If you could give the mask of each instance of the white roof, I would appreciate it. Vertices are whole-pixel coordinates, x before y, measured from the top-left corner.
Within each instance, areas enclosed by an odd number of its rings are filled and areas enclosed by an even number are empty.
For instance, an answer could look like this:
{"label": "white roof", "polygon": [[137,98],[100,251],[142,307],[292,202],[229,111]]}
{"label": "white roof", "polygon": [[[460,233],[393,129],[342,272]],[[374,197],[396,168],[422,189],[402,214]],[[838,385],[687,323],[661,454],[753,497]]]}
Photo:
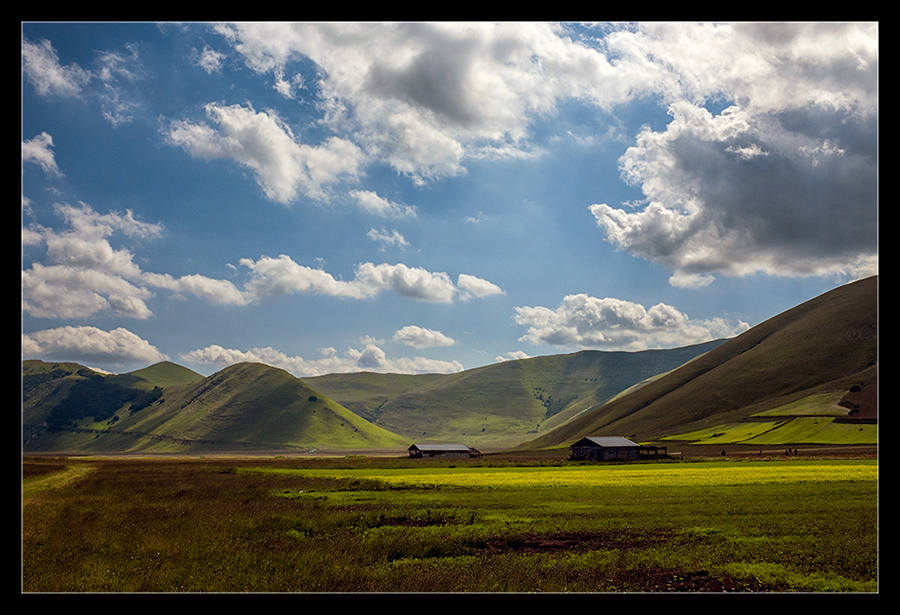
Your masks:
{"label": "white roof", "polygon": [[609,447],[639,447],[640,445],[624,437],[618,436],[592,436],[584,438],[600,446]]}
{"label": "white roof", "polygon": [[449,450],[468,451],[469,449],[467,446],[459,444],[415,444],[410,447],[425,451],[442,451]]}

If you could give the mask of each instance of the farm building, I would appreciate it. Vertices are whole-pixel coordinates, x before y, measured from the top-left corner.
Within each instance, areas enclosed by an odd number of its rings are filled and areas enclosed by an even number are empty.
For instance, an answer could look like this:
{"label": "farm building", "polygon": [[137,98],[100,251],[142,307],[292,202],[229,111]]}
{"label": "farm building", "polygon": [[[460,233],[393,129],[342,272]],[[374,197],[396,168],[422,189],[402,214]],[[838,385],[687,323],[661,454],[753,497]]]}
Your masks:
{"label": "farm building", "polygon": [[583,438],[570,446],[570,460],[593,460],[602,461],[625,460],[635,460],[640,458],[642,446],[626,438],[619,436],[591,436]]}
{"label": "farm building", "polygon": [[410,458],[466,458],[479,455],[478,451],[471,449],[464,445],[458,444],[414,444],[408,448]]}

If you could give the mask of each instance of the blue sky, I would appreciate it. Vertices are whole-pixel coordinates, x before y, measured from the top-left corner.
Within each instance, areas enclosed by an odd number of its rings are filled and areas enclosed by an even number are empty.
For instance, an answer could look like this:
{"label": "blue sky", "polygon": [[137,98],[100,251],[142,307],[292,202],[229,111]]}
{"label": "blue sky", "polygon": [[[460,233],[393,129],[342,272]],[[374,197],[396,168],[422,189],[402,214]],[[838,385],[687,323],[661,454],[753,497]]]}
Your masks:
{"label": "blue sky", "polygon": [[68,360],[119,373],[168,359],[207,375],[238,361],[261,361],[302,376],[349,371],[452,372],[510,359],[591,349],[631,351],[681,346],[731,336],[848,281],[878,273],[877,128],[878,23],[320,23],[22,23],[22,358]]}

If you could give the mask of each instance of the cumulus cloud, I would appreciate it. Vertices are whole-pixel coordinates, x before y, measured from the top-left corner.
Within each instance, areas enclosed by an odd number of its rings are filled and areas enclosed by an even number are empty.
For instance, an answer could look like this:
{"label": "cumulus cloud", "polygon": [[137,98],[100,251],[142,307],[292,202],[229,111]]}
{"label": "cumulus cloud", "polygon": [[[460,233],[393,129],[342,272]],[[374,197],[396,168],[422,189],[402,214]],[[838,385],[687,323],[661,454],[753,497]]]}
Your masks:
{"label": "cumulus cloud", "polygon": [[499,291],[495,284],[461,273],[459,287],[454,285],[448,274],[405,265],[367,262],[358,265],[353,280],[343,281],[322,270],[300,265],[287,256],[241,259],[240,264],[249,270],[250,278],[240,288],[233,281],[192,274],[176,277],[169,274],[142,270],[130,249],[111,245],[110,236],[120,234],[133,239],[152,239],[161,236],[163,226],[139,221],[132,212],[100,214],[83,202],[80,206],[56,205],[56,211],[66,222],[68,229],[63,232],[35,225],[23,230],[23,245],[45,246],[48,263],[36,261],[22,272],[22,311],[40,318],[68,318],[85,317],[105,312],[124,317],[146,319],[153,315],[146,302],[160,289],[197,297],[214,304],[242,306],[275,295],[307,293],[367,300],[389,290],[418,301],[449,303],[460,297],[485,296]]}
{"label": "cumulus cloud", "polygon": [[531,145],[525,141],[532,122],[542,114],[552,113],[561,98],[589,99],[603,105],[627,99],[647,71],[619,72],[605,56],[568,36],[561,26],[545,23],[474,23],[257,23],[219,24],[217,28],[255,71],[275,74],[295,58],[309,58],[321,68],[319,95],[330,125],[354,131],[368,150],[417,182],[464,173],[464,158],[531,154]]}
{"label": "cumulus cloud", "polygon": [[[877,27],[872,24],[748,24],[730,25],[650,24],[633,38],[647,59],[666,56],[673,76],[683,76],[663,88],[672,120],[663,130],[644,129],[620,160],[623,179],[641,188],[646,199],[636,207],[595,204],[589,208],[610,244],[675,270],[674,285],[706,285],[714,273],[736,276],[759,272],[789,276],[847,275],[870,264],[877,253]],[[718,100],[730,102],[719,114],[706,109],[706,103]]]}
{"label": "cumulus cloud", "polygon": [[251,259],[241,259],[240,264],[250,270],[251,278],[245,286],[251,292],[258,297],[299,293],[310,293],[359,299],[370,295],[365,288],[361,287],[358,283],[339,280],[323,270],[312,268],[296,263],[288,255],[281,255],[276,258],[264,256],[255,261]]}
{"label": "cumulus cloud", "polygon": [[399,343],[415,348],[444,347],[455,345],[456,341],[440,332],[433,330],[413,325],[409,325],[397,330],[392,338],[394,342]]}
{"label": "cumulus cloud", "polygon": [[465,298],[472,297],[481,298],[501,294],[505,292],[498,286],[488,281],[469,274],[459,274],[457,281],[459,288],[463,290]]}
{"label": "cumulus cloud", "polygon": [[[624,176],[642,187],[647,203],[635,211],[597,204],[589,208],[611,244],[676,270],[676,281],[690,275],[719,273],[735,276],[758,272],[780,275],[819,275],[850,270],[877,252],[877,157],[874,121],[856,121],[842,114],[827,129],[828,122],[809,123],[795,115],[763,118],[732,107],[717,116],[689,104],[672,105],[674,121],[661,133],[646,129],[621,160]],[[833,138],[822,139],[819,135],[824,129],[833,132]],[[746,155],[749,149],[766,155]]]}
{"label": "cumulus cloud", "polygon": [[79,318],[105,312],[126,318],[145,319],[153,315],[146,302],[154,295],[153,288],[161,288],[195,295],[220,304],[245,304],[250,300],[229,281],[212,279],[197,275],[189,275],[176,279],[169,275],[142,271],[130,249],[113,247],[109,237],[119,234],[134,240],[159,238],[163,230],[161,225],[139,221],[131,211],[101,214],[82,202],[78,207],[66,204],[56,205],[55,210],[65,221],[68,230],[58,231],[40,226],[31,226],[23,236],[23,243],[35,246],[44,245],[49,263],[35,262],[22,272],[22,311],[38,318]]}
{"label": "cumulus cloud", "polygon": [[436,303],[450,303],[459,297],[468,298],[473,288],[479,292],[478,296],[486,296],[491,286],[499,292],[499,287],[473,276],[462,274],[460,287],[455,286],[446,272],[432,272],[420,267],[411,267],[401,263],[395,264],[383,263],[378,265],[368,262],[356,266],[354,279],[342,280],[325,271],[298,264],[285,254],[276,258],[264,256],[257,260],[243,259],[239,263],[250,270],[252,278],[244,285],[247,291],[258,297],[299,293],[308,293],[356,299],[364,299],[374,297],[385,291],[393,291],[405,297],[421,301]]}
{"label": "cumulus cloud", "polygon": [[389,359],[382,349],[373,343],[366,343],[363,348],[348,348],[342,357],[334,348],[322,348],[318,359],[309,359],[288,355],[271,347],[255,348],[246,351],[224,348],[215,344],[180,355],[181,359],[187,363],[197,365],[212,365],[221,368],[241,362],[259,362],[283,369],[298,377],[308,377],[336,373],[346,373],[364,371],[411,374],[420,373],[454,373],[464,370],[458,361],[446,361],[430,359],[422,357]]}
{"label": "cumulus cloud", "polygon": [[516,307],[515,323],[528,327],[527,333],[519,339],[535,345],[547,344],[563,348],[589,348],[609,350],[637,350],[688,345],[733,336],[750,328],[742,321],[733,326],[722,319],[693,320],[672,306],[660,303],[648,308],[636,303],[614,298],[597,298],[584,294],[568,295],[556,309],[541,307]]}
{"label": "cumulus cloud", "polygon": [[327,187],[339,180],[353,180],[358,176],[363,157],[360,149],[348,140],[332,136],[315,146],[302,143],[289,126],[273,111],[256,112],[251,106],[233,105],[226,106],[210,103],[205,107],[208,118],[212,124],[191,122],[186,120],[172,122],[167,131],[167,139],[171,143],[202,159],[230,159],[252,171],[267,197],[278,203],[289,204],[300,196],[322,200],[328,197]]}
{"label": "cumulus cloud", "polygon": [[127,329],[119,328],[108,331],[89,326],[65,326],[22,335],[22,350],[23,358],[38,358],[50,360],[105,363],[103,364],[124,365],[150,363],[168,360],[167,356],[149,343]]}
{"label": "cumulus cloud", "polygon": [[406,297],[426,302],[449,303],[453,301],[457,294],[457,289],[453,284],[448,274],[441,272],[431,272],[419,267],[410,267],[403,264],[383,264],[363,263],[357,267],[355,282],[368,294],[372,295],[385,290],[390,289]]}
{"label": "cumulus cloud", "polygon": [[[276,75],[296,59],[311,59],[321,70],[317,89],[327,125],[351,135],[369,154],[419,182],[464,173],[466,159],[532,153],[535,146],[528,137],[535,121],[572,99],[608,112],[637,99],[654,100],[668,108],[673,120],[663,129],[645,128],[621,160],[623,178],[642,189],[646,199],[637,206],[597,203],[590,208],[608,243],[674,270],[673,284],[707,285],[713,274],[823,275],[860,269],[875,255],[878,23],[654,23],[605,26],[589,44],[565,23],[473,23],[334,24],[246,23],[215,26],[252,70]],[[392,211],[372,196],[371,203]]]}
{"label": "cumulus cloud", "polygon": [[230,280],[217,279],[195,274],[189,274],[176,278],[168,274],[161,274],[146,272],[141,275],[141,280],[151,287],[167,289],[179,293],[191,295],[207,300],[212,303],[222,305],[247,305],[254,297],[239,289]]}

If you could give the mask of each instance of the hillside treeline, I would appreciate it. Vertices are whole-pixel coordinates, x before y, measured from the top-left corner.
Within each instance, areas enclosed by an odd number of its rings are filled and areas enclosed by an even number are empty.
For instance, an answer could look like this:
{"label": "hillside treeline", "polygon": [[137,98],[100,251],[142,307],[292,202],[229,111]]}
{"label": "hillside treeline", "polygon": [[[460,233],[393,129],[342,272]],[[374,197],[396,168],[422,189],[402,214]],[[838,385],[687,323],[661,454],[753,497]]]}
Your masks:
{"label": "hillside treeline", "polygon": [[145,408],[162,396],[162,389],[158,386],[149,391],[119,385],[100,375],[93,375],[73,385],[67,397],[52,410],[48,418],[48,426],[52,428],[60,428],[80,419],[91,417],[96,421],[108,420],[126,403],[131,402],[130,411],[134,412]]}

